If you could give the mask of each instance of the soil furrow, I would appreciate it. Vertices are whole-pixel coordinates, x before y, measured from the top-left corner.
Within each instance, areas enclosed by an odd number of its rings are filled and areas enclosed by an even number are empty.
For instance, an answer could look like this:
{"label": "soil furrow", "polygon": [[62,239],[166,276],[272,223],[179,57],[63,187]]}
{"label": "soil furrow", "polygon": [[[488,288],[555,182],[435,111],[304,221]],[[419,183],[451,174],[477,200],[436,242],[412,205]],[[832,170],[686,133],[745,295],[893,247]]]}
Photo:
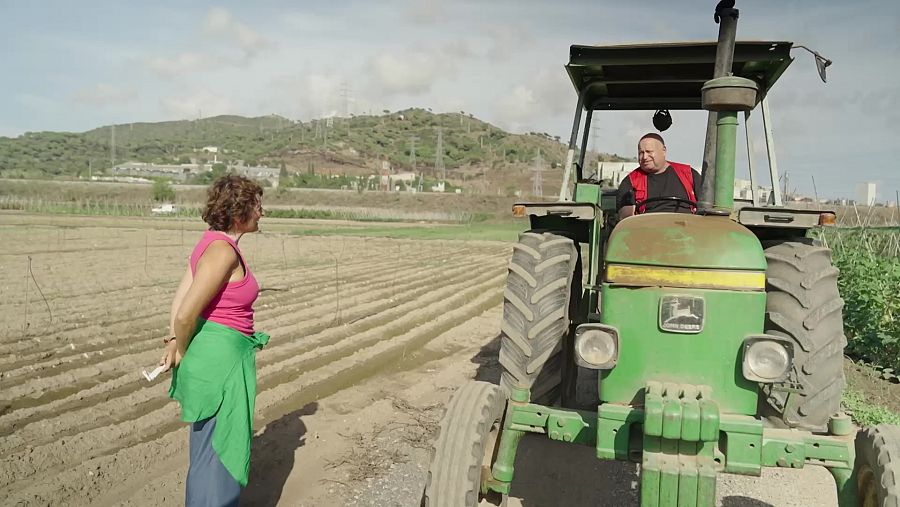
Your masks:
{"label": "soil furrow", "polygon": [[[69,345],[58,346],[52,351],[40,351],[29,354],[20,354],[12,364],[4,367],[3,379],[14,379],[11,384],[0,380],[0,385],[15,385],[32,377],[40,375],[40,370],[50,367],[56,368],[67,362],[80,361],[84,354],[92,354],[102,350],[106,354],[116,355],[116,341],[161,335],[165,333],[167,312],[156,311],[150,314],[138,315],[115,322],[106,322],[103,326],[97,325],[81,329],[82,334],[93,331],[99,336],[130,336],[119,340],[114,340],[98,338],[86,340],[79,340],[79,346]],[[321,276],[297,277],[298,287],[290,286],[291,279],[285,279],[290,290],[270,296],[264,294],[256,304],[263,309],[257,313],[262,317],[277,313],[286,313],[292,311],[291,305],[279,309],[273,308],[287,301],[299,303],[319,297],[313,293],[297,296],[295,290],[320,283],[334,281],[334,277],[326,274]],[[371,289],[373,281],[380,282],[379,287],[386,283],[398,284],[417,276],[413,273],[395,279],[388,273],[376,278],[370,278],[368,286],[360,285],[359,275],[371,272],[371,264],[359,267],[353,265],[341,274],[342,278],[347,278],[354,281],[340,281],[344,292],[353,293],[353,287]],[[171,298],[171,294],[167,293],[158,295],[159,303],[151,306],[161,310],[165,308],[164,302]],[[43,342],[60,336],[42,336]],[[412,264],[398,266],[407,272]],[[156,347],[142,340],[138,342],[147,347]],[[138,336],[131,335],[134,329],[142,330]],[[134,343],[128,343],[126,348],[131,351]],[[67,339],[71,343],[76,337],[69,335]],[[41,363],[44,358],[49,360]]]}
{"label": "soil furrow", "polygon": [[[39,330],[42,341],[59,339],[59,335],[65,336],[75,330],[96,324],[103,314],[97,312],[98,308],[105,311],[104,324],[126,321],[129,319],[115,320],[115,315],[110,315],[110,308],[130,307],[132,302],[140,306],[148,306],[151,298],[160,298],[164,301],[169,298],[177,283],[179,272],[149,286],[130,284],[122,289],[131,294],[123,295],[105,288],[97,292],[82,291],[68,298],[66,308],[62,314],[58,311],[54,323]],[[280,262],[256,270],[259,278],[264,285],[267,279],[288,280],[303,280],[295,275],[297,269],[288,269],[292,276],[285,278]],[[300,271],[324,282],[332,281],[334,265],[329,263],[315,266]],[[35,347],[32,341],[21,341],[21,332],[9,333],[6,338],[15,353]],[[368,266],[369,270],[384,270],[384,259],[375,259],[363,263],[359,261],[352,262],[351,268]],[[397,270],[414,266],[417,259],[410,259],[404,263],[394,263],[389,269]],[[424,264],[443,258],[441,254],[433,254],[418,260]],[[451,251],[449,259],[466,258]],[[341,272],[350,269],[342,266]],[[147,291],[155,293],[148,296]],[[76,304],[80,299],[85,302]],[[183,270],[183,266],[179,266],[178,270]],[[53,306],[53,297],[49,301]]]}
{"label": "soil furrow", "polygon": [[[430,311],[420,311],[410,318],[407,310],[423,304],[437,305],[448,295],[447,302],[464,301],[466,297],[485,291],[484,281],[497,278],[495,270],[486,270],[488,274],[474,277],[462,277],[459,284],[449,286],[433,294],[426,300],[413,299],[388,310],[388,314],[372,322],[367,319],[347,328],[330,328],[310,338],[320,345],[305,354],[272,354],[272,350],[264,350],[258,354],[260,385],[264,387],[279,383],[284,376],[294,375],[301,367],[305,369],[317,367],[354,350],[378,341],[386,334],[391,335],[406,331],[403,327],[420,325],[440,314],[441,308]],[[147,401],[149,391],[138,384],[139,390],[127,394],[127,399],[113,399],[77,411],[61,414],[57,417],[21,426],[17,430],[14,438],[0,439],[0,449],[7,452],[27,442],[33,445],[38,442],[105,424],[108,420],[127,419],[129,413],[155,409],[157,405]],[[273,381],[267,377],[274,372],[280,372],[279,377]],[[322,346],[326,344],[335,344],[328,351]],[[301,366],[294,366],[285,371],[289,365],[299,362]],[[13,417],[4,417],[4,426]],[[474,286],[460,292],[459,287]]]}
{"label": "soil furrow", "polygon": [[[119,359],[123,355],[115,356],[105,352],[103,360],[88,367],[71,361],[68,367],[55,368],[51,376],[40,378],[40,372],[34,372],[24,376],[26,378],[15,378],[9,382],[3,382],[4,397],[15,407],[32,406],[42,401],[38,400],[17,401],[25,396],[36,398],[35,393],[61,387],[71,389],[73,385],[72,375],[87,371],[92,375],[110,375],[109,369],[97,369],[111,361]],[[360,305],[359,298],[364,298],[363,305],[384,299],[389,291],[391,296],[404,297],[403,289],[410,286],[419,287],[419,294],[426,292],[428,287],[423,288],[417,281],[413,280],[407,285],[379,291],[361,291],[356,296],[356,300],[348,298],[347,309],[342,312],[349,320],[357,319],[364,310]],[[289,314],[291,324],[310,316],[327,314],[327,309],[333,305],[327,301],[322,304]],[[127,355],[132,356],[148,352],[158,352],[158,345],[150,344],[148,340],[143,340],[128,345]],[[452,272],[454,276],[472,269],[466,265],[455,270],[445,270],[446,275]],[[276,320],[267,320],[263,312],[261,321],[274,326],[281,324]],[[332,319],[327,317],[319,319],[321,328],[327,327]],[[376,306],[375,313],[379,311]]]}
{"label": "soil furrow", "polygon": [[[364,349],[359,349],[315,370],[301,374],[295,379],[261,391],[257,399],[260,412],[270,412],[285,399],[295,400],[302,386],[309,386],[313,392],[324,393],[333,392],[370,376],[456,325],[500,303],[499,291],[477,287],[473,290],[458,293],[450,302],[456,303],[438,319],[429,314],[424,324],[408,325],[408,330],[403,334],[383,339]],[[7,456],[0,463],[0,468],[4,473],[0,478],[0,489],[37,474],[58,474],[67,467],[85,460],[109,455],[129,446],[158,439],[161,427],[168,427],[177,414],[175,403],[167,403],[163,407],[147,412],[141,417],[120,423],[91,429]],[[503,276],[494,276],[486,285],[497,287],[502,283]],[[47,456],[63,456],[62,462],[47,464]],[[407,316],[400,319],[413,321],[415,317]]]}

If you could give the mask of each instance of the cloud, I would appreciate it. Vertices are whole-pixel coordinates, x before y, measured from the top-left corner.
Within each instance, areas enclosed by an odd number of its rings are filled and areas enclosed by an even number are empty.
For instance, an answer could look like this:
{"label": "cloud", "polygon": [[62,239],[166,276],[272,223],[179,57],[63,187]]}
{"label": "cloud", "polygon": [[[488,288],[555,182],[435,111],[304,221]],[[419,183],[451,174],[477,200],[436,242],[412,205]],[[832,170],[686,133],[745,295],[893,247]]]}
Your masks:
{"label": "cloud", "polygon": [[535,39],[534,34],[524,24],[520,25],[505,24],[493,26],[488,30],[488,36],[490,41],[490,45],[486,55],[493,60],[505,60],[519,53],[524,49],[532,45]]}
{"label": "cloud", "polygon": [[423,53],[416,52],[402,55],[398,55],[390,53],[381,53],[371,58],[368,65],[372,72],[372,77],[377,88],[385,95],[397,95],[401,94],[418,95],[428,92],[438,78],[455,75],[455,66],[452,60],[445,58],[439,58]]}
{"label": "cloud", "polygon": [[500,113],[505,121],[515,123],[520,123],[532,121],[538,117],[536,110],[538,105],[536,100],[534,91],[529,87],[520,84],[514,87],[510,93],[506,94],[499,99],[497,105]]}
{"label": "cloud", "polygon": [[223,114],[238,114],[234,103],[228,98],[218,95],[206,89],[197,89],[183,94],[161,98],[160,105],[166,114],[178,118],[195,118],[199,116],[208,117]]}
{"label": "cloud", "polygon": [[260,56],[262,52],[272,46],[271,42],[246,25],[236,20],[228,10],[213,7],[202,22],[201,40],[191,45],[196,49],[179,53],[174,56],[149,56],[142,59],[144,67],[163,78],[174,78],[201,71],[225,67],[245,67]]}
{"label": "cloud", "polygon": [[342,110],[340,91],[343,81],[342,77],[334,74],[306,73],[301,75],[283,76],[273,79],[268,85],[268,92],[259,103],[260,110],[271,111],[282,111],[292,117],[301,119],[323,117]]}
{"label": "cloud", "polygon": [[438,21],[442,16],[446,14],[446,9],[443,2],[439,0],[410,0],[407,4],[405,13],[407,18],[416,23],[433,23]]}
{"label": "cloud", "polygon": [[441,53],[447,57],[456,60],[460,60],[470,58],[476,56],[467,42],[463,40],[456,40],[444,44],[441,49]]}
{"label": "cloud", "polygon": [[226,41],[235,42],[247,59],[252,59],[272,44],[269,41],[248,26],[234,19],[230,12],[221,8],[213,8],[207,15],[203,27],[205,32],[209,35]]}
{"label": "cloud", "polygon": [[559,116],[574,111],[575,95],[571,90],[564,73],[545,69],[540,71],[525,83],[514,85],[509,91],[504,93],[495,100],[497,114],[504,123],[517,130],[531,124],[545,124],[547,118]]}
{"label": "cloud", "polygon": [[149,57],[144,60],[145,66],[153,72],[162,77],[176,77],[200,70],[211,68],[215,65],[215,58],[208,55],[197,53],[185,52],[170,58],[164,57]]}
{"label": "cloud", "polygon": [[77,91],[72,95],[72,99],[77,103],[98,107],[117,106],[133,102],[138,98],[138,93],[135,89],[126,87],[120,87],[104,83],[99,83],[92,86],[83,88]]}

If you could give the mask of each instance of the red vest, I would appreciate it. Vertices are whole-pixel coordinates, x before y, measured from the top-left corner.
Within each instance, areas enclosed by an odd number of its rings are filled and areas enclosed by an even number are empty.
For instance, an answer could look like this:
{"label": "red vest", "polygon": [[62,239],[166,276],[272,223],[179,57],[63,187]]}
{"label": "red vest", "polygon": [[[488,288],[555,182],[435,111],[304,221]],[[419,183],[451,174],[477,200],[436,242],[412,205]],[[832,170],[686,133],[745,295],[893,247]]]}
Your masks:
{"label": "red vest", "polygon": [[[693,188],[693,171],[689,165],[666,161],[672,167],[691,201],[696,201],[696,197]],[[633,187],[635,202],[639,202],[647,199],[648,174],[639,168],[637,168],[630,173],[628,177]],[[635,209],[635,214],[640,214],[645,212],[645,207],[641,205],[641,209]],[[693,206],[690,211],[695,212],[695,208]]]}

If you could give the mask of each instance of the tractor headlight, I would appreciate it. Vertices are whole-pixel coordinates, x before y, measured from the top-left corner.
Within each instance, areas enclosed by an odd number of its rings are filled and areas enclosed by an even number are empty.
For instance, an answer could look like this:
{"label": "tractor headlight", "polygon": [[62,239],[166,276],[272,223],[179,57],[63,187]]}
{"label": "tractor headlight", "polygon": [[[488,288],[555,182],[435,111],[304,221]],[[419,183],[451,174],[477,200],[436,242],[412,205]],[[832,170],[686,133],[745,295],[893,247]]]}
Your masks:
{"label": "tractor headlight", "polygon": [[591,369],[610,369],[614,367],[618,358],[618,332],[614,327],[597,324],[582,324],[576,329],[575,344],[575,357],[577,365]]}
{"label": "tractor headlight", "polygon": [[751,336],[744,340],[743,353],[743,374],[746,379],[753,381],[765,383],[771,383],[783,381],[788,377],[793,363],[793,348],[791,342],[784,338],[768,335]]}

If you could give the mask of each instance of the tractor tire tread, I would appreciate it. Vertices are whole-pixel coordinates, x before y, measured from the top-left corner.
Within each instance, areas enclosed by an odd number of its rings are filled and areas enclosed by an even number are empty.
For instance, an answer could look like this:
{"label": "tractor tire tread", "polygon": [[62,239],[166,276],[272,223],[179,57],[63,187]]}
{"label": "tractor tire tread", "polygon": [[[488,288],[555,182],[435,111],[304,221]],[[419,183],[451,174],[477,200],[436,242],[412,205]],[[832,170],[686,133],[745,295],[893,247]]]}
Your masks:
{"label": "tractor tire tread", "polygon": [[[549,385],[541,378],[542,390],[548,393],[554,390],[553,382],[559,382],[560,373],[550,370],[562,367],[562,343],[569,330],[573,280],[577,273],[578,252],[575,242],[566,236],[550,231],[530,231],[521,234],[513,249],[504,295],[503,316],[501,326],[501,341],[500,362],[502,369],[500,385],[509,392],[514,388],[533,389],[540,377],[547,377]],[[537,402],[540,393],[532,392],[532,401]]]}
{"label": "tractor tire tread", "polygon": [[863,464],[871,467],[876,476],[874,478],[877,490],[877,504],[884,507],[900,507],[900,427],[887,424],[880,424],[860,431],[857,435],[856,445],[857,467]]}
{"label": "tractor tire tread", "polygon": [[427,476],[423,505],[431,507],[463,505],[468,506],[477,506],[480,489],[481,468],[485,450],[484,445],[493,424],[500,421],[505,405],[505,396],[498,386],[486,382],[472,381],[462,386],[452,397],[440,422],[439,433],[433,448],[433,457]]}
{"label": "tractor tire tread", "polygon": [[840,410],[841,393],[846,384],[843,372],[843,349],[847,342],[843,330],[842,311],[844,303],[839,295],[837,283],[838,270],[832,265],[830,249],[813,243],[809,238],[797,238],[785,241],[764,243],[767,268],[765,332],[791,340],[794,345],[794,367],[788,382],[781,384],[763,384],[765,398],[760,405],[762,415],[779,426],[825,432],[830,417]]}

